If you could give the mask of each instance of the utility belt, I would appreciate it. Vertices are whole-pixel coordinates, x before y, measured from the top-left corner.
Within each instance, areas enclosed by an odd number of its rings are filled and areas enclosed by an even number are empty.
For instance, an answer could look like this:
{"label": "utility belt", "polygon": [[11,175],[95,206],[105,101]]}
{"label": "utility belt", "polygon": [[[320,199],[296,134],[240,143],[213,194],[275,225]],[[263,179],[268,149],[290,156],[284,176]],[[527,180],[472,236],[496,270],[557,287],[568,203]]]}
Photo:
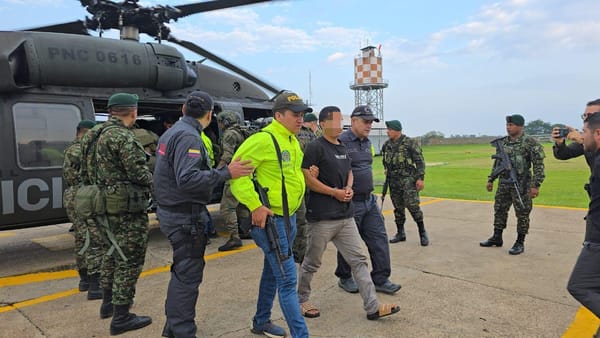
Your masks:
{"label": "utility belt", "polygon": [[80,217],[87,218],[102,215],[115,215],[127,213],[141,213],[146,212],[149,204],[150,190],[149,188],[127,183],[119,183],[115,185],[106,186],[94,184],[80,186],[75,193],[75,210]]}
{"label": "utility belt", "polygon": [[372,194],[370,193],[364,193],[362,194],[354,194],[352,200],[354,201],[361,202],[366,201],[370,199]]}

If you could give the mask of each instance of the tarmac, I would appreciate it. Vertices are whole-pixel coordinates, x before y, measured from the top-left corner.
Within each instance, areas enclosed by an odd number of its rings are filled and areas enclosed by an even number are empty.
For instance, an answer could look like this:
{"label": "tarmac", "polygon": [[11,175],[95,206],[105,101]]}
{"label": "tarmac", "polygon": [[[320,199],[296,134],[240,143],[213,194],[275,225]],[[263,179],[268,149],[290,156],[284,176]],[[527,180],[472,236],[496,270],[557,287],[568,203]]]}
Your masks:
{"label": "tarmac", "polygon": [[[359,294],[349,294],[339,288],[334,275],[336,252],[332,243],[325,252],[322,266],[313,280],[311,301],[321,310],[320,318],[305,319],[312,337],[589,337],[598,329],[599,320],[579,305],[566,291],[566,284],[581,247],[585,229],[585,209],[535,206],[531,216],[530,230],[525,242],[525,252],[517,257],[507,253],[516,238],[516,218],[511,210],[507,229],[504,233],[504,248],[481,248],[478,243],[492,235],[493,206],[491,202],[440,199],[423,197],[421,203],[431,244],[426,247],[420,246],[416,224],[409,218],[406,225],[407,241],[390,245],[392,268],[391,280],[402,285],[402,289],[392,296],[378,293],[380,302],[395,302],[402,308],[398,314],[375,321],[368,321]],[[99,320],[100,301],[89,301],[76,289],[78,281],[73,265],[73,239],[68,230],[70,223],[0,233],[0,337],[109,337],[110,319]],[[207,263],[196,309],[197,337],[256,337],[248,330],[255,308],[263,256],[252,240],[245,240],[242,249],[221,253],[216,249],[227,240],[225,232],[207,247],[206,257]],[[165,322],[164,305],[172,252],[168,242],[157,228],[156,221],[151,214],[152,226],[144,271],[138,283],[132,312],[153,317],[153,324],[142,329],[125,333],[121,337],[159,337]],[[388,198],[383,208],[389,237],[396,234],[392,207]],[[288,330],[277,302],[273,309],[272,320]],[[219,226],[218,207],[210,206],[215,222]]]}

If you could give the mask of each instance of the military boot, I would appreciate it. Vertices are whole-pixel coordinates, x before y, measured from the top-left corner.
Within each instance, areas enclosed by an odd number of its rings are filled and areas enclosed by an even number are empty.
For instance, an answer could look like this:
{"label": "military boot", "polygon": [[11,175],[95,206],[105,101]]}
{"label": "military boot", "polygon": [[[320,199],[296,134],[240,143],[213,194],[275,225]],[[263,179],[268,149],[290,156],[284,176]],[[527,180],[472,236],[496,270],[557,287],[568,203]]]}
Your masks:
{"label": "military boot", "polygon": [[110,326],[110,335],[117,335],[125,332],[142,328],[152,323],[152,319],[147,316],[138,316],[135,314],[129,312],[129,305],[128,304],[124,305],[114,305],[114,314]]}
{"label": "military boot", "polygon": [[229,251],[242,247],[243,244],[241,239],[238,237],[231,236],[229,240],[223,245],[218,248],[218,251]]}
{"label": "military boot", "polygon": [[112,289],[104,289],[103,292],[103,301],[100,308],[100,317],[101,319],[105,319],[113,316],[112,292]]}
{"label": "military boot", "polygon": [[424,226],[424,224],[422,221],[417,223],[420,236],[420,242],[421,246],[427,246],[429,245],[429,241],[427,233]]}
{"label": "military boot", "polygon": [[88,276],[89,286],[87,298],[89,300],[95,300],[102,299],[103,297],[103,293],[99,285],[99,280],[100,278],[98,274],[93,274],[95,275],[90,275]]}
{"label": "military boot", "polygon": [[395,243],[403,241],[406,241],[406,236],[404,228],[404,224],[400,225],[397,224],[397,230],[398,230],[397,234],[392,237],[389,241],[391,243]]}
{"label": "military boot", "polygon": [[518,237],[512,248],[507,252],[512,255],[516,255],[520,254],[524,252],[524,244],[525,234],[518,234]]}
{"label": "military boot", "polygon": [[80,269],[78,272],[80,277],[79,286],[78,284],[79,291],[83,292],[88,291],[89,287],[89,281],[87,273],[87,269]]}
{"label": "military boot", "polygon": [[502,234],[503,230],[501,229],[494,228],[494,232],[493,236],[486,240],[487,241],[480,242],[480,246],[485,247],[489,247],[494,246],[501,247],[503,244]]}

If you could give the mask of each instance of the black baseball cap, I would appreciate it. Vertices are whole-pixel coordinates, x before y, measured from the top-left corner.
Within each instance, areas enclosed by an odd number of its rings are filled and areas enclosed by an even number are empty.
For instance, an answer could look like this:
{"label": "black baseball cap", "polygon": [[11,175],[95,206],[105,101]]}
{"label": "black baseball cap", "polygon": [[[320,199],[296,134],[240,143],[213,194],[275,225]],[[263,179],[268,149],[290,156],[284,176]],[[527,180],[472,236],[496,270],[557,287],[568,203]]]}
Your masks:
{"label": "black baseball cap", "polygon": [[273,112],[282,111],[288,109],[296,113],[303,112],[311,113],[314,110],[307,105],[306,105],[302,99],[299,95],[293,92],[289,91],[285,91],[280,93],[275,100],[273,108]]}
{"label": "black baseball cap", "polygon": [[195,91],[190,93],[187,98],[185,104],[187,107],[187,114],[200,114],[213,109],[213,101],[211,97],[208,93],[201,91]]}
{"label": "black baseball cap", "polygon": [[355,108],[351,114],[351,117],[359,117],[365,120],[370,121],[380,122],[380,121],[374,114],[370,106],[366,105],[360,105]]}

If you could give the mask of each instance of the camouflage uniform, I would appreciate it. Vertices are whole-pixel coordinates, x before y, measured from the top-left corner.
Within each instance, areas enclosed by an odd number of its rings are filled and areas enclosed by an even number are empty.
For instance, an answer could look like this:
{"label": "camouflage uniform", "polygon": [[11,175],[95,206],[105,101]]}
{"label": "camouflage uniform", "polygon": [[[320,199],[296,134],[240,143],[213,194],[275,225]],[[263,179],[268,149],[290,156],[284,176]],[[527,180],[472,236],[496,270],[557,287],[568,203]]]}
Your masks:
{"label": "camouflage uniform", "polygon": [[[308,191],[307,191],[303,200],[296,213],[296,220],[297,230],[296,237],[293,244],[293,251],[295,262],[301,264],[304,258],[307,246],[307,234],[306,230],[307,226],[306,215],[306,200],[308,196]],[[297,136],[302,150],[304,151],[306,145],[319,137],[309,128],[302,126]]]}
{"label": "camouflage uniform", "polygon": [[397,140],[388,139],[382,146],[383,165],[387,175],[387,180],[390,190],[390,195],[394,208],[395,222],[399,232],[403,232],[404,226],[406,219],[405,212],[405,208],[408,209],[413,219],[418,225],[420,231],[423,226],[423,214],[420,208],[419,194],[416,188],[416,180],[424,180],[425,172],[425,164],[421,149],[416,140],[410,138],[405,135],[401,135]]}
{"label": "camouflage uniform", "polygon": [[[224,185],[222,198],[220,204],[220,213],[223,218],[226,229],[230,234],[230,238],[240,239],[238,228],[238,213],[240,219],[250,217],[250,212],[245,206],[241,205],[231,192],[229,180]],[[232,161],[233,155],[246,138],[237,121],[229,121],[225,124],[227,126],[222,135],[221,144],[222,155],[218,167],[220,168],[228,165]]]}
{"label": "camouflage uniform", "polygon": [[[500,142],[505,152],[510,158],[512,165],[516,171],[521,197],[524,205],[522,208],[512,183],[508,182],[506,177],[500,176],[499,183],[495,196],[494,211],[494,228],[501,230],[506,229],[509,207],[513,205],[517,219],[517,233],[524,235],[528,233],[530,219],[529,216],[532,209],[532,200],[529,194],[529,189],[533,187],[539,188],[545,178],[543,162],[545,155],[542,145],[532,137],[523,135],[511,141],[509,136],[502,137]],[[496,160],[492,169],[496,167]]]}
{"label": "camouflage uniform", "polygon": [[[75,139],[64,152],[63,175],[64,181],[67,187],[63,196],[63,200],[68,216],[74,227],[75,243],[76,265],[81,275],[99,275],[102,258],[104,251],[102,236],[92,220],[88,221],[78,218],[75,209],[75,193],[81,182],[81,177],[79,171],[80,167],[81,147],[81,140]],[[87,236],[89,240],[87,248],[81,252],[85,245]]]}
{"label": "camouflage uniform", "polygon": [[[82,149],[86,149],[91,142],[91,137],[98,128],[106,128],[100,135],[95,144],[95,151],[89,153],[85,159],[88,170],[85,179],[89,183],[94,183],[105,187],[106,191],[116,189],[119,185],[128,184],[142,188],[150,192],[152,185],[152,174],[146,164],[146,159],[143,147],[135,138],[130,129],[126,127],[120,119],[113,117],[102,125],[96,126],[82,138]],[[125,261],[117,250],[109,251],[104,255],[102,266],[101,286],[106,290],[112,290],[112,302],[115,306],[132,304],[135,293],[135,286],[144,264],[148,235],[148,217],[145,211],[137,213],[125,213],[114,215],[107,215],[105,223],[101,218],[97,218],[98,223],[104,224],[102,230],[107,246],[113,246],[108,240],[111,233],[127,260]],[[147,200],[149,196],[141,197]]]}
{"label": "camouflage uniform", "polygon": [[156,161],[156,153],[157,143],[159,138],[157,134],[149,130],[140,127],[136,125],[131,129],[135,137],[143,147],[146,154],[147,162],[149,169],[153,171]]}

